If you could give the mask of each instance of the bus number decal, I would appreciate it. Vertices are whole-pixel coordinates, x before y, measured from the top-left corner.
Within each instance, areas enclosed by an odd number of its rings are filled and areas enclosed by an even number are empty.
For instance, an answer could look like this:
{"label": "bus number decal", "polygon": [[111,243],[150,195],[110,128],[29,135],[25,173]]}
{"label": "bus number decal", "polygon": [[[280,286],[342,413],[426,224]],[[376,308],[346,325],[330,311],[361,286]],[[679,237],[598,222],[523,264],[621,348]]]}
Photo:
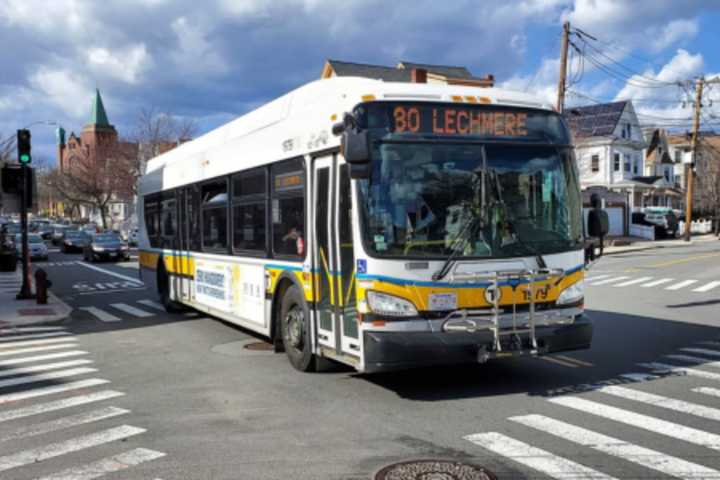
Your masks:
{"label": "bus number decal", "polygon": [[419,131],[421,123],[420,111],[416,107],[407,108],[397,106],[394,111],[395,123],[395,131],[399,133],[406,132],[410,132],[414,133]]}

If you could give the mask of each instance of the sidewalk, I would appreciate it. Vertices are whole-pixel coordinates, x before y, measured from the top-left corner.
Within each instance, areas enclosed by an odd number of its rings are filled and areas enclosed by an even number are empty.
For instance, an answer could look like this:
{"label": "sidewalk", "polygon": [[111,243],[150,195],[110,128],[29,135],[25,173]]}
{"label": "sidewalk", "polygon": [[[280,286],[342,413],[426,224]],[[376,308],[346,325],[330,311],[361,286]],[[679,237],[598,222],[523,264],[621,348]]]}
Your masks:
{"label": "sidewalk", "polygon": [[48,291],[48,303],[44,305],[37,304],[35,299],[27,300],[16,300],[15,296],[19,291],[22,283],[21,268],[14,272],[0,272],[0,329],[36,324],[62,321],[71,315],[72,309],[53,294]]}
{"label": "sidewalk", "polygon": [[682,239],[673,239],[652,241],[646,240],[632,241],[629,245],[615,246],[609,246],[604,249],[604,254],[608,255],[653,249],[681,247],[696,244],[714,241],[719,241],[717,237],[712,234],[705,234],[703,235],[697,235],[692,237],[690,242],[686,242]]}

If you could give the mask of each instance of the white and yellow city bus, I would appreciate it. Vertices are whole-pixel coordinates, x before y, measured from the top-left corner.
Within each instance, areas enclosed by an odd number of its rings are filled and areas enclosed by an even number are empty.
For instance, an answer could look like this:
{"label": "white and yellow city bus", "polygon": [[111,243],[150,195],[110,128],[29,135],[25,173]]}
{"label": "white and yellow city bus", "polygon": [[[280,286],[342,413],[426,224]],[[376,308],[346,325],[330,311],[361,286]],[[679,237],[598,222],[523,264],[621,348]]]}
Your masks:
{"label": "white and yellow city bus", "polygon": [[391,82],[345,77],[315,81],[150,161],[139,186],[141,280],[157,291],[167,310],[190,307],[268,337],[298,370],[309,371],[331,358],[365,373],[429,365],[479,361],[515,355],[537,355],[590,347],[593,326],[583,311],[584,242],[580,190],[568,131],[562,117],[530,95],[491,88]]}

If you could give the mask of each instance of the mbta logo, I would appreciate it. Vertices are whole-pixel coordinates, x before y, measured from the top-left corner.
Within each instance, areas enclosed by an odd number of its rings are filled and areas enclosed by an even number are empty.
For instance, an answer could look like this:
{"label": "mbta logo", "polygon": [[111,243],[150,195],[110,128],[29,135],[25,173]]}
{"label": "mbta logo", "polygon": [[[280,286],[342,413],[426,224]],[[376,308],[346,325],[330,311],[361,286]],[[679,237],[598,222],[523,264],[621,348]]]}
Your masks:
{"label": "mbta logo", "polygon": [[501,299],[502,293],[501,289],[495,286],[490,286],[485,289],[484,293],[484,297],[486,301],[491,305],[497,303],[499,304]]}

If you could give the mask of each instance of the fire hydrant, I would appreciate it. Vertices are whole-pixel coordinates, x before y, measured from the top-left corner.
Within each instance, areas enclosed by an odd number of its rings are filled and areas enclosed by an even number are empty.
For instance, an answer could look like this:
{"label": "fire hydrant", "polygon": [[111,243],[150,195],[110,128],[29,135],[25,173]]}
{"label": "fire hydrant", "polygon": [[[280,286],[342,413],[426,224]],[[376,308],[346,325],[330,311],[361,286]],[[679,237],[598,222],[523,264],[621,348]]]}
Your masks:
{"label": "fire hydrant", "polygon": [[47,273],[41,268],[36,270],[35,274],[36,298],[36,304],[47,304],[48,290],[51,287],[52,283],[47,277]]}

